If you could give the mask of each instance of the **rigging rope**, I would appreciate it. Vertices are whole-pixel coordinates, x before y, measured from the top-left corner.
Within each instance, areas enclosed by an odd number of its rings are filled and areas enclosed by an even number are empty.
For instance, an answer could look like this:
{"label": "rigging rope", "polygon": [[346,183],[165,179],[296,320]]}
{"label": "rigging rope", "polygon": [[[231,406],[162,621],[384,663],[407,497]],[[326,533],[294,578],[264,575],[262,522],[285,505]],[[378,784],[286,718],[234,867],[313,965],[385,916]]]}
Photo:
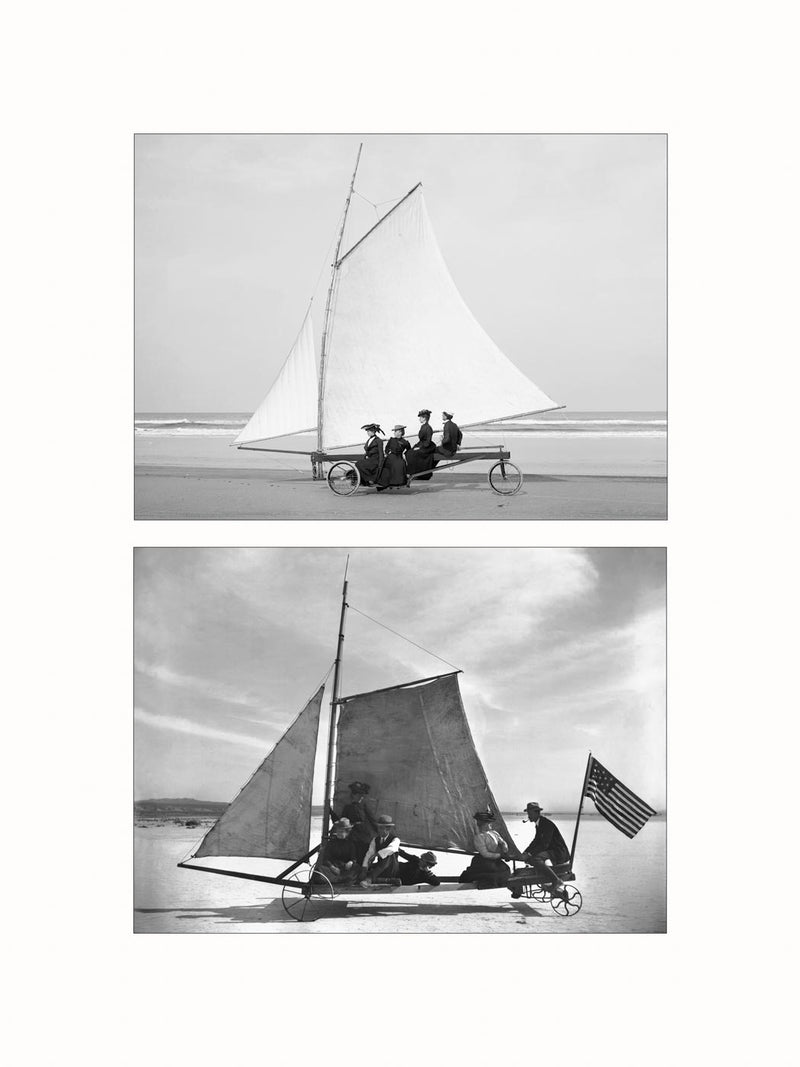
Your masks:
{"label": "rigging rope", "polygon": [[452,668],[456,671],[460,671],[461,669],[428,649],[420,645],[363,612],[348,602],[347,606],[350,610],[354,611],[375,624],[406,641],[415,647],[426,653]]}

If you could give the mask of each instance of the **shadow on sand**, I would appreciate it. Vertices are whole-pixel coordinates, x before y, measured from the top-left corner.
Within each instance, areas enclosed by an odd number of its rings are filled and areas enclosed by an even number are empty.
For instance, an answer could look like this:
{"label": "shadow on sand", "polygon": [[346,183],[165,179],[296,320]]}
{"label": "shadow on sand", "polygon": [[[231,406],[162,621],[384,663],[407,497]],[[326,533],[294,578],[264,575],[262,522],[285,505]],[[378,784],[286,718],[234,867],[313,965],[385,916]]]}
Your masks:
{"label": "shadow on sand", "polygon": [[[498,914],[515,912],[524,917],[542,917],[542,912],[524,902],[510,901],[494,905],[438,904],[410,902],[406,904],[387,902],[372,905],[336,900],[316,903],[307,921],[326,919],[385,917],[406,915],[410,918],[428,916],[474,916],[484,914]],[[296,920],[287,914],[279,899],[274,899],[259,905],[219,907],[171,908],[136,908],[135,913],[142,916],[171,915],[176,921],[207,920],[221,924],[296,924]]]}

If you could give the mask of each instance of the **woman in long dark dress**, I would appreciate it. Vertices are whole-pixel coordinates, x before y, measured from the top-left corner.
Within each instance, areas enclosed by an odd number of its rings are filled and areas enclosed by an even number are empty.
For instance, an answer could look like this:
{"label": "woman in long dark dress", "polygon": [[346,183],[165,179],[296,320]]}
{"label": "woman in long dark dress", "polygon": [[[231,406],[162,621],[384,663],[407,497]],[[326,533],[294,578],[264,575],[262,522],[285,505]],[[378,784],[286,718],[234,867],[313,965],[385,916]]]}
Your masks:
{"label": "woman in long dark dress", "polygon": [[411,447],[408,441],[404,438],[405,426],[397,424],[393,429],[393,436],[386,441],[384,463],[383,468],[378,478],[378,490],[392,487],[405,486],[407,482],[405,455]]}
{"label": "woman in long dark dress", "polygon": [[365,455],[355,463],[360,475],[362,484],[368,486],[375,481],[383,463],[384,455],[384,446],[379,436],[383,432],[378,424],[373,423],[362,426],[363,430],[367,431],[368,436],[364,446]]}
{"label": "woman in long dark dress", "polygon": [[408,475],[420,475],[416,480],[430,480],[432,473],[419,473],[433,470],[435,447],[433,440],[433,432],[429,422],[431,412],[427,409],[421,409],[418,414],[420,421],[420,428],[417,442],[410,450],[407,457]]}
{"label": "woman in long dark dress", "polygon": [[492,826],[494,818],[492,811],[477,812],[474,817],[478,828],[473,840],[476,851],[469,866],[459,877],[459,882],[479,882],[481,887],[505,885],[511,872],[505,860],[509,852],[508,844]]}

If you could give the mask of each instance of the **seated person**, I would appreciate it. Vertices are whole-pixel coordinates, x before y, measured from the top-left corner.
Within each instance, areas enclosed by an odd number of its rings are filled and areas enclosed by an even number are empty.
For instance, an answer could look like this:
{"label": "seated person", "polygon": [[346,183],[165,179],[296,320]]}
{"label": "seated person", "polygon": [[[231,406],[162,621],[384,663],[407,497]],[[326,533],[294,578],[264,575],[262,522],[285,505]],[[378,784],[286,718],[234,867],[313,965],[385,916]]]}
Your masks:
{"label": "seated person", "polygon": [[389,815],[379,815],[376,821],[378,829],[376,834],[370,842],[362,863],[360,886],[367,888],[374,884],[401,885],[398,875],[399,865],[398,856],[400,844],[399,838],[395,833],[395,823]]}
{"label": "seated person", "polygon": [[[528,820],[535,825],[535,836],[522,854],[522,858],[544,882],[552,895],[566,899],[566,886],[553,869],[554,864],[568,863],[570,859],[569,851],[559,831],[553,822],[542,815],[542,807],[536,802],[529,802],[526,806]],[[520,886],[513,886],[512,897],[517,898],[521,895],[522,890]]]}
{"label": "seated person", "polygon": [[408,485],[405,455],[411,447],[404,435],[406,427],[398,424],[393,427],[392,436],[386,443],[383,466],[378,474],[377,483],[379,491],[392,486],[397,487]]}
{"label": "seated person", "polygon": [[461,429],[454,423],[452,414],[443,410],[442,414],[443,424],[441,444],[435,449],[435,464],[443,459],[448,460],[454,458],[461,444],[463,437]]}
{"label": "seated person", "polygon": [[[369,784],[359,781],[353,781],[348,787],[350,794],[350,800],[344,807],[341,814],[350,820],[353,827],[351,835],[356,851],[356,858],[360,867],[370,842],[375,835],[377,828],[374,816],[368,805],[367,797],[370,791]],[[334,820],[338,817],[332,813]]]}
{"label": "seated person", "polygon": [[437,863],[436,856],[431,852],[426,852],[418,857],[400,849],[397,854],[407,862],[399,864],[399,877],[403,885],[413,885],[425,883],[433,885],[441,885],[440,880],[432,873],[432,869]]}
{"label": "seated person", "polygon": [[351,838],[352,825],[349,819],[342,817],[331,826],[331,835],[322,847],[315,871],[324,875],[333,884],[352,884],[360,871],[355,845]]}
{"label": "seated person", "polygon": [[361,427],[368,435],[364,445],[364,457],[357,459],[355,465],[359,472],[362,484],[368,486],[373,484],[383,464],[384,456],[384,445],[380,438],[383,432],[378,424],[370,423]]}
{"label": "seated person", "polygon": [[479,829],[473,839],[476,854],[472,859],[470,865],[459,877],[459,882],[480,882],[482,888],[505,885],[510,874],[510,869],[504,858],[508,856],[509,846],[497,831],[492,828],[494,817],[493,812],[486,810],[473,815]]}

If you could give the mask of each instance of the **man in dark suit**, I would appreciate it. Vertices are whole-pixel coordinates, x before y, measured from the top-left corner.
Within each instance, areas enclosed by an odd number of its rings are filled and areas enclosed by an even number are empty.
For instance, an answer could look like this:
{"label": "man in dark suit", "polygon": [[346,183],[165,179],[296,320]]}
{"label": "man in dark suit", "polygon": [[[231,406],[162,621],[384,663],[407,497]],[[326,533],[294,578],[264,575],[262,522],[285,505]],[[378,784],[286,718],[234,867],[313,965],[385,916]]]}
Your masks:
{"label": "man in dark suit", "polygon": [[453,419],[453,414],[443,411],[442,416],[443,422],[442,441],[435,451],[435,464],[443,459],[450,460],[455,456],[463,438],[462,432]]}
{"label": "man in dark suit", "polygon": [[[522,854],[522,858],[548,885],[549,891],[555,896],[565,897],[565,886],[553,869],[553,865],[569,862],[570,854],[561,834],[555,824],[542,814],[542,807],[536,802],[529,802],[526,806],[527,818],[535,827],[535,836]],[[516,898],[521,895],[521,887],[515,885],[512,889],[512,896]]]}

